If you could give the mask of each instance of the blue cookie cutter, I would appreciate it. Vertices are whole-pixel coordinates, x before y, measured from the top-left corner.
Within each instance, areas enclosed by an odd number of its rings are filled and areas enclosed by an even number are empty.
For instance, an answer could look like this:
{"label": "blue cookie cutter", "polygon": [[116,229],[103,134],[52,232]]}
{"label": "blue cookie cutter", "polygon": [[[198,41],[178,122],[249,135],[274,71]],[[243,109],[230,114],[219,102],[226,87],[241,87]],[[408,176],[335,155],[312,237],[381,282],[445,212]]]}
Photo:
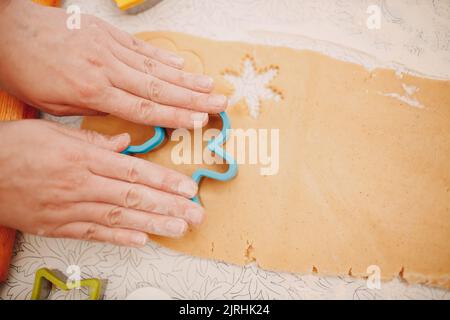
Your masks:
{"label": "blue cookie cutter", "polygon": [[[220,115],[223,123],[221,132],[218,137],[208,142],[208,149],[216,154],[220,157],[224,159],[228,165],[228,169],[226,172],[222,173],[206,169],[199,169],[193,173],[192,178],[198,185],[203,177],[205,177],[221,181],[226,181],[230,180],[236,176],[238,169],[235,159],[230,156],[221,146],[229,139],[231,125],[230,121],[226,113],[222,112]],[[201,203],[197,194],[192,200],[197,203]]]}
{"label": "blue cookie cutter", "polygon": [[121,153],[127,155],[132,154],[144,154],[149,152],[158,147],[164,142],[165,138],[165,131],[163,128],[159,127],[154,127],[155,131],[154,136],[143,144],[138,146],[130,146]]}
{"label": "blue cookie cutter", "polygon": [[[198,185],[204,176],[205,177],[221,181],[226,181],[230,180],[236,176],[238,169],[235,159],[224,150],[222,146],[229,138],[231,126],[230,120],[225,112],[220,112],[220,116],[222,120],[222,129],[218,137],[208,142],[208,149],[224,159],[229,166],[227,171],[223,173],[218,172],[207,169],[199,169],[194,172],[192,176],[193,179]],[[132,154],[142,154],[150,152],[162,144],[165,139],[165,130],[160,127],[155,127],[155,133],[153,137],[143,144],[138,146],[131,146],[126,149],[122,153],[127,155]],[[192,200],[197,203],[201,203],[197,194]]]}

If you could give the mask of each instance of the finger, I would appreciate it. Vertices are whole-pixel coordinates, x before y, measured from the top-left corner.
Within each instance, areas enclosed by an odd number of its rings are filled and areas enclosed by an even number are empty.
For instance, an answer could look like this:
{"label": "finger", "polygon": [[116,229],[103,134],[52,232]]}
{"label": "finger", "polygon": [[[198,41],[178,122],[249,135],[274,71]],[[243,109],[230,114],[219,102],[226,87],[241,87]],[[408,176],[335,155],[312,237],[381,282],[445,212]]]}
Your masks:
{"label": "finger", "polygon": [[[84,190],[80,191],[86,201],[106,203],[126,208],[152,213],[180,218],[194,225],[198,225],[202,223],[204,216],[204,211],[202,207],[192,201],[180,196],[168,193],[138,184],[129,183],[99,176],[95,176],[87,182]],[[92,192],[92,190],[98,190],[98,192]]]}
{"label": "finger", "polygon": [[51,104],[44,103],[38,106],[34,106],[52,115],[57,116],[90,116],[105,115],[105,113],[99,111],[86,108],[81,108],[65,105],[63,105]]}
{"label": "finger", "polygon": [[130,143],[130,137],[128,133],[124,133],[119,135],[111,136],[101,134],[94,131],[74,128],[68,127],[58,123],[50,122],[53,128],[57,131],[66,135],[86,142],[94,145],[98,147],[116,152],[120,152],[126,149]]}
{"label": "finger", "polygon": [[131,183],[135,183],[143,185],[166,192],[180,195],[188,198],[192,198],[197,194],[198,186],[191,178],[173,170],[169,169],[139,158],[127,156],[120,154],[113,154],[99,150],[93,150],[87,154],[91,160],[88,163],[89,170],[95,174],[112,179],[116,179]]}
{"label": "finger", "polygon": [[123,31],[116,28],[108,23],[104,23],[104,25],[111,36],[116,41],[121,45],[133,51],[148,57],[152,58],[161,62],[167,65],[180,69],[184,67],[184,59],[180,56],[174,53],[156,47],[142,40],[138,39]]}
{"label": "finger", "polygon": [[168,128],[193,128],[206,125],[208,121],[208,114],[159,104],[154,102],[137,97],[127,92],[114,88],[110,88],[98,108],[104,111],[129,121],[142,124],[157,126]]}
{"label": "finger", "polygon": [[151,75],[159,79],[170,83],[176,85],[199,92],[208,93],[212,91],[214,87],[214,82],[212,78],[207,76],[189,73],[166,65],[156,60],[137,53],[122,46],[116,46],[113,50],[115,57],[123,62],[127,65],[143,73]]}
{"label": "finger", "polygon": [[165,105],[183,108],[201,112],[214,113],[219,113],[225,110],[227,105],[227,98],[223,95],[209,94],[199,93],[161,80],[151,75],[148,75],[138,71],[117,60],[111,70],[111,74],[108,75],[111,82],[116,88],[120,88],[145,99]]}
{"label": "finger", "polygon": [[70,209],[70,220],[75,221],[91,222],[111,228],[115,228],[128,229],[152,234],[162,236],[174,238],[180,238],[188,231],[188,223],[182,219],[143,212],[135,210],[107,204],[95,203],[81,203]]}
{"label": "finger", "polygon": [[116,228],[109,228],[95,223],[77,222],[73,222],[61,226],[52,231],[50,235],[51,237],[66,238],[79,239],[83,240],[105,242],[117,245],[135,247],[141,247],[145,246],[148,240],[148,235],[142,232]]}

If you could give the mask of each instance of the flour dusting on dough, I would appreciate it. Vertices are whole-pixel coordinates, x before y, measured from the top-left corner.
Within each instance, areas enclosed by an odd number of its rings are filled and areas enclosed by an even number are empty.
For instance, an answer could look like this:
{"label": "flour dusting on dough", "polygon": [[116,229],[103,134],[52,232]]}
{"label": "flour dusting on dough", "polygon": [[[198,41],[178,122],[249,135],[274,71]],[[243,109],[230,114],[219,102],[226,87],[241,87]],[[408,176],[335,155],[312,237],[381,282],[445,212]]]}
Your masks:
{"label": "flour dusting on dough", "polygon": [[396,93],[383,93],[379,92],[379,94],[385,96],[394,98],[409,105],[410,106],[418,108],[424,108],[424,105],[423,105],[415,98],[412,96],[419,90],[417,87],[413,86],[409,86],[405,84],[402,84],[402,85],[405,95],[403,95]]}

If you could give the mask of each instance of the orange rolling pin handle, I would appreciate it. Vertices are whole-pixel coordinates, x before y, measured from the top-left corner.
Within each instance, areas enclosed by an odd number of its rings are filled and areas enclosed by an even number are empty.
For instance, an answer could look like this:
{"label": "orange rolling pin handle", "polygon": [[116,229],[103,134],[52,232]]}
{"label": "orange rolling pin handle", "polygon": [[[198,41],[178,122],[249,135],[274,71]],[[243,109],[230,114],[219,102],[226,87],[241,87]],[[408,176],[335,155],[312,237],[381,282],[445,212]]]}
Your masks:
{"label": "orange rolling pin handle", "polygon": [[43,5],[48,6],[59,7],[60,5],[61,0],[31,0],[34,2]]}
{"label": "orange rolling pin handle", "polygon": [[[0,90],[0,121],[4,121],[17,120],[29,118],[36,118],[39,116],[39,112],[35,109],[26,105],[22,102]],[[6,280],[14,245],[16,231],[11,229],[0,226],[0,283]],[[32,0],[35,2],[43,5],[52,6],[60,6],[60,0]]]}

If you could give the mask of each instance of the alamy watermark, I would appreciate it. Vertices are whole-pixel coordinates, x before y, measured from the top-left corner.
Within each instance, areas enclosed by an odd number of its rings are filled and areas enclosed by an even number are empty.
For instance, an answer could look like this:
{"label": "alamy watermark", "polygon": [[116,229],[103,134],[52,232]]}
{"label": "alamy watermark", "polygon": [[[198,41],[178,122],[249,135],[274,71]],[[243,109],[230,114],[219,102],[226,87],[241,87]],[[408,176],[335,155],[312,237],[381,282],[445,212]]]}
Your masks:
{"label": "alamy watermark", "polygon": [[81,8],[77,5],[71,5],[67,7],[66,12],[68,16],[67,20],[66,21],[66,27],[70,30],[77,30],[81,29]]}
{"label": "alamy watermark", "polygon": [[[235,160],[238,165],[242,164],[259,165],[259,171],[261,175],[268,176],[276,175],[279,171],[280,153],[280,136],[279,129],[257,129],[253,128],[243,129],[228,129],[227,134],[229,138],[225,145],[220,146]],[[207,143],[221,134],[220,130],[213,128],[204,130],[200,124],[196,124],[194,130],[190,131],[186,129],[177,129],[172,132],[169,140],[177,142],[171,151],[171,159],[174,164],[204,164],[208,165],[219,164],[224,164],[225,160],[217,155],[207,147]]]}
{"label": "alamy watermark", "polygon": [[382,14],[380,6],[372,4],[373,5],[368,6],[366,13],[369,15],[366,21],[366,25],[369,30],[377,30],[381,29],[381,26]]}
{"label": "alamy watermark", "polygon": [[381,270],[379,266],[375,265],[371,265],[367,268],[366,272],[368,276],[367,277],[366,284],[367,288],[372,290],[375,289],[380,290],[381,288]]}
{"label": "alamy watermark", "polygon": [[81,268],[77,265],[69,265],[66,270],[66,273],[68,276],[66,283],[67,288],[70,289],[80,289],[81,287]]}

